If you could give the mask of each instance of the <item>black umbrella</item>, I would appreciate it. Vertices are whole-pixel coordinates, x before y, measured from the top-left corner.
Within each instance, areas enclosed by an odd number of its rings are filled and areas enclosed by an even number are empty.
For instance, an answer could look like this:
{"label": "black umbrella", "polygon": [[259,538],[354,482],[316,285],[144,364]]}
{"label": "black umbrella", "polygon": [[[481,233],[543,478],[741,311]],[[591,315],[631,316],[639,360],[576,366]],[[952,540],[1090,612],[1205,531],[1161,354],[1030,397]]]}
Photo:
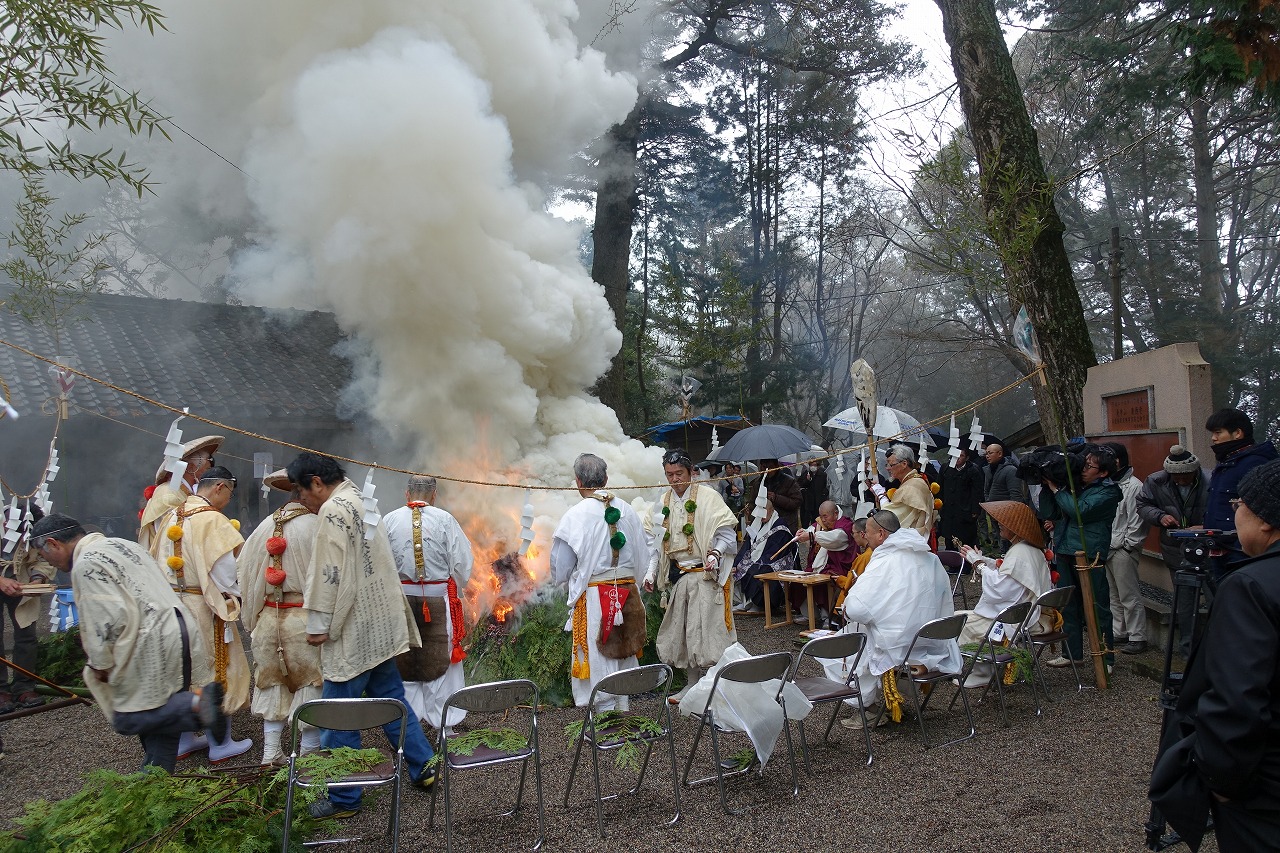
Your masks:
{"label": "black umbrella", "polygon": [[810,450],[813,443],[811,439],[802,432],[791,427],[779,424],[765,424],[740,430],[724,446],[717,456],[721,460],[743,460],[776,459],[786,455]]}

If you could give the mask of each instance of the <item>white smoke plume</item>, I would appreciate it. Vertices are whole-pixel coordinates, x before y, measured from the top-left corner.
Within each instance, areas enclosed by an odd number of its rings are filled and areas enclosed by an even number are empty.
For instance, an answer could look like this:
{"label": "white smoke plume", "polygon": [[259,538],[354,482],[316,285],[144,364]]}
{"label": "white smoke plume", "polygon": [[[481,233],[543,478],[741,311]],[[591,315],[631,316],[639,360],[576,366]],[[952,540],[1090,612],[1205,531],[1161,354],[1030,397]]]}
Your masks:
{"label": "white smoke plume", "polygon": [[[580,264],[578,228],[547,213],[544,200],[578,154],[628,113],[637,95],[634,75],[614,70],[634,63],[635,48],[613,63],[578,36],[607,17],[595,6],[583,21],[573,0],[276,0],[270,2],[176,0],[165,5],[167,32],[118,38],[112,55],[123,84],[147,91],[158,109],[240,168],[236,169],[177,134],[174,144],[145,150],[161,184],[155,204],[172,221],[198,222],[205,235],[231,233],[239,249],[230,255],[231,277],[245,303],[326,310],[367,346],[372,358],[362,359],[353,398],[411,450],[410,458],[379,461],[450,474],[569,486],[573,459],[581,452],[598,452],[610,465],[611,484],[655,483],[662,475],[656,452],[624,436],[614,413],[585,391],[606,370],[622,339],[601,291]],[[451,508],[514,508],[518,517],[522,491],[441,485]],[[577,494],[538,493],[539,538]]]}

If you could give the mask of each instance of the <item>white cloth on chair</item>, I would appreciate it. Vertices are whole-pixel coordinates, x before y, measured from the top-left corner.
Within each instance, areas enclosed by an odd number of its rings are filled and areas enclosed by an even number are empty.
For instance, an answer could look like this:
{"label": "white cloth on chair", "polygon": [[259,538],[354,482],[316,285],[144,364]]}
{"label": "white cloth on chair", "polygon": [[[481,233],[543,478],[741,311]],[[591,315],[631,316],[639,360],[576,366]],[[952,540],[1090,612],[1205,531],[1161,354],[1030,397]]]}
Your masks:
{"label": "white cloth on chair", "polygon": [[[782,708],[774,699],[778,688],[777,678],[757,684],[748,684],[722,680],[718,695],[712,700],[711,709],[719,729],[745,732],[750,739],[762,766],[766,765],[773,752],[784,723]],[[740,643],[733,643],[726,648],[719,661],[709,669],[706,675],[687,690],[679,706],[682,713],[689,716],[700,715],[704,710],[717,673],[724,665],[753,657]],[[783,688],[788,720],[801,720],[809,715],[814,706],[792,682]]]}

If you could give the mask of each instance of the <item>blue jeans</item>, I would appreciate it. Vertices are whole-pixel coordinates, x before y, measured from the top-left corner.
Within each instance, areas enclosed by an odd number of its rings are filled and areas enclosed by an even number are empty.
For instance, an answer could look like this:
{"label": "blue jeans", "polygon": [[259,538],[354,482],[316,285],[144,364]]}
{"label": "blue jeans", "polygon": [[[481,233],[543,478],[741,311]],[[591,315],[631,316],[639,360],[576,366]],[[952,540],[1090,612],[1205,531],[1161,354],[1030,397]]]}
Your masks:
{"label": "blue jeans", "polygon": [[[389,698],[405,701],[403,682],[393,657],[345,682],[323,681],[322,698]],[[405,733],[403,749],[407,769],[411,778],[417,780],[434,753],[413,710],[406,703],[408,728]],[[361,734],[357,731],[324,730],[321,734],[321,746],[327,750],[340,746],[361,749]],[[361,788],[334,788],[329,793],[329,798],[334,805],[346,808],[358,808],[361,797]],[[393,721],[382,728],[393,747],[399,740],[399,721]]]}

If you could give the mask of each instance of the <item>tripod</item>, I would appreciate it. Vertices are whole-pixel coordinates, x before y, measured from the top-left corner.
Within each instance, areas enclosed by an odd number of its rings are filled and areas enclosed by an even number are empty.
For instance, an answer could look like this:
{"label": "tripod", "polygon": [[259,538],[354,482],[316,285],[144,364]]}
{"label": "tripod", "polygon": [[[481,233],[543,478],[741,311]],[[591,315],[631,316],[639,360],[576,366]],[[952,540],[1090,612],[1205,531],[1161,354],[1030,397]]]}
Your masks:
{"label": "tripod", "polygon": [[[1216,582],[1206,571],[1203,563],[1187,562],[1184,568],[1175,572],[1171,623],[1166,637],[1163,672],[1161,683],[1160,704],[1163,711],[1160,733],[1160,743],[1162,743],[1182,687],[1184,672],[1172,672],[1173,650],[1181,603],[1190,595],[1192,604],[1191,615],[1187,628],[1192,644],[1195,644],[1200,608],[1207,586],[1211,595],[1215,590]],[[1159,851],[1180,843],[1182,839],[1176,831],[1165,833],[1166,821],[1157,807],[1153,803],[1145,827],[1147,850]],[[1197,554],[1191,549],[1199,547],[1187,543],[1188,557]]]}

